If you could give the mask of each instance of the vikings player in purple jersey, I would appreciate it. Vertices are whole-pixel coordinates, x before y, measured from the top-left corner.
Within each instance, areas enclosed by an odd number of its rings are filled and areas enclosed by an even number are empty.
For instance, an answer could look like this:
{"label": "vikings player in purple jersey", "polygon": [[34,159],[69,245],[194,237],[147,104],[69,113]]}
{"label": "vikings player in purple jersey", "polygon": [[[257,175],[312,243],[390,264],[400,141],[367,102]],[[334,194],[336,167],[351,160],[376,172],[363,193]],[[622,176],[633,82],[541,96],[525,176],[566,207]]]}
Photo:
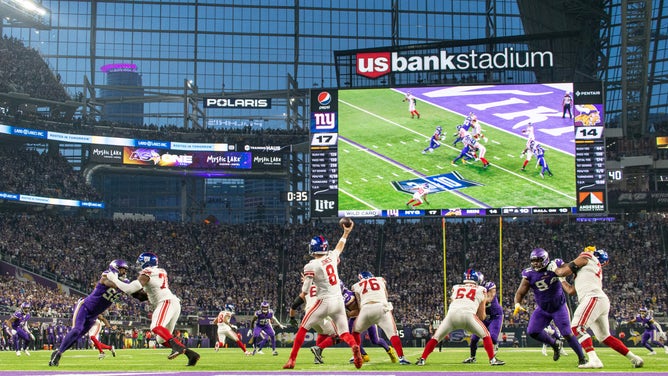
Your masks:
{"label": "vikings player in purple jersey", "polygon": [[[488,281],[483,285],[487,291],[487,296],[485,304],[486,316],[483,322],[488,329],[496,352],[498,348],[498,339],[503,323],[504,316],[503,313],[503,309],[500,304],[497,294],[497,288],[494,282]],[[464,360],[462,363],[476,363],[476,354],[478,346],[479,337],[475,334],[471,334],[470,353],[470,357]],[[481,276],[480,279],[485,278]]]}
{"label": "vikings player in purple jersey", "polygon": [[[27,324],[31,316],[30,311],[31,306],[29,302],[24,302],[16,312],[9,318],[6,321],[7,328],[9,333],[12,337],[13,344],[16,351],[16,355],[20,356],[22,351],[28,356],[30,356],[28,349],[30,343],[34,341],[35,339],[28,329]],[[21,342],[23,342],[23,346],[21,346]]]}
{"label": "vikings player in purple jersey", "polygon": [[[647,355],[657,355],[652,346],[655,343],[663,346],[666,353],[668,354],[668,347],[666,344],[666,336],[661,326],[653,317],[652,313],[646,307],[641,307],[639,310],[639,314],[634,318],[626,322],[622,322],[622,325],[636,323],[642,325],[644,331],[641,338],[641,344],[651,352]],[[662,343],[657,339],[662,339],[663,343]]]}
{"label": "vikings player in purple jersey", "polygon": [[461,151],[459,156],[454,159],[451,164],[456,166],[456,162],[461,159],[466,158],[461,163],[466,164],[465,160],[470,160],[475,158],[474,154],[475,150],[473,146],[477,141],[470,135],[468,134],[462,139],[464,146]]}
{"label": "vikings player in purple jersey", "polygon": [[541,170],[540,174],[541,178],[544,178],[544,173],[545,175],[546,171],[549,176],[553,176],[553,174],[549,168],[547,161],[545,159],[545,151],[541,144],[536,144],[534,150],[534,155],[536,156],[537,160],[537,165],[541,166]]}
{"label": "vikings player in purple jersey", "polygon": [[457,126],[457,130],[455,133],[455,140],[452,145],[455,146],[461,141],[463,141],[464,135],[468,134],[470,127],[471,129],[473,119],[477,119],[476,115],[472,113],[469,113],[467,117],[465,119],[463,124]]}
{"label": "vikings player in purple jersey", "polygon": [[124,279],[128,268],[128,262],[118,259],[112,261],[109,265],[108,269],[104,272],[91,294],[84,298],[79,300],[75,306],[72,317],[72,328],[65,336],[60,344],[59,348],[53,352],[50,359],[49,366],[58,366],[62,354],[78,341],[80,337],[88,333],[98,316],[108,309],[114,302],[118,301],[123,293],[123,291],[117,289],[115,284],[106,278],[106,273],[110,272],[115,273]]}
{"label": "vikings player in purple jersey", "polygon": [[[254,325],[253,334],[253,342],[257,344],[257,348],[253,349],[253,355],[262,351],[262,347],[270,339],[274,357],[277,356],[276,345],[275,332],[272,326],[272,321],[277,323],[281,329],[286,327],[277,320],[274,316],[274,312],[270,308],[268,302],[265,301],[261,303],[261,310],[256,311],[251,323],[252,328]],[[263,331],[268,336],[264,339],[260,338]]]}
{"label": "vikings player in purple jersey", "polygon": [[565,296],[560,279],[554,272],[546,270],[550,261],[548,252],[541,248],[535,248],[530,255],[531,267],[522,270],[522,280],[514,297],[515,307],[513,315],[517,315],[519,311],[524,309],[521,305],[523,299],[531,289],[534,293],[536,308],[531,315],[526,332],[533,338],[552,347],[553,351],[553,360],[557,361],[560,357],[563,344],[561,340],[556,340],[547,334],[543,329],[553,320],[556,326],[564,336],[565,339],[578,356],[579,365],[587,362],[582,348],[576,337],[572,335],[570,318]]}
{"label": "vikings player in purple jersey", "polygon": [[435,149],[441,146],[441,140],[445,138],[445,134],[442,133],[442,128],[441,126],[437,126],[434,133],[431,137],[429,146],[427,148],[423,149],[422,154],[426,154],[428,152],[432,153]]}

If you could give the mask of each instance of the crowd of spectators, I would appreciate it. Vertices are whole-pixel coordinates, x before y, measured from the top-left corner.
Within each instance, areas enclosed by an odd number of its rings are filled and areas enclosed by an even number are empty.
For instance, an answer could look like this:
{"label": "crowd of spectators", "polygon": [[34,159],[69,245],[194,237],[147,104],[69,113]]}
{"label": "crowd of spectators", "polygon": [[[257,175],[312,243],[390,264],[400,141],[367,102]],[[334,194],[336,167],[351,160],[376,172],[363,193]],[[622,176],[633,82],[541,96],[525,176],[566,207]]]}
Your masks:
{"label": "crowd of spectators", "polygon": [[[528,317],[511,318],[513,296],[519,284],[521,270],[529,266],[529,254],[534,247],[546,248],[552,258],[573,259],[587,245],[592,244],[609,250],[612,262],[605,270],[604,286],[611,298],[614,315],[620,318],[644,305],[660,314],[666,310],[666,257],[662,235],[665,230],[665,218],[657,215],[634,220],[600,223],[573,223],[566,216],[557,220],[503,221],[502,249],[499,249],[499,221],[494,219],[445,222],[445,248],[440,221],[425,220],[413,223],[387,222],[383,224],[358,222],[341,257],[340,275],[345,284],[354,284],[360,271],[367,270],[387,278],[397,321],[406,324],[423,323],[444,309],[444,282],[449,288],[460,281],[465,268],[473,267],[498,284],[506,312],[506,325],[523,324]],[[236,304],[238,314],[252,314],[266,299],[281,319],[286,319],[286,310],[299,291],[301,270],[306,262],[308,242],[314,235],[323,234],[334,246],[342,232],[337,223],[296,225],[217,225],[125,221],[22,214],[0,214],[0,254],[4,260],[59,281],[87,294],[111,259],[124,258],[133,263],[138,254],[148,250],[158,253],[160,263],[170,274],[170,287],[182,299],[183,315],[212,316],[228,302]],[[130,300],[119,306],[119,315],[146,316],[146,307]],[[447,264],[445,279],[443,272],[445,251]],[[15,296],[8,304],[16,304],[21,298]],[[137,271],[132,269],[129,274],[134,277]],[[62,311],[62,305],[53,310]]]}
{"label": "crowd of spectators", "polygon": [[38,52],[34,49],[26,47],[21,41],[16,38],[10,38],[5,35],[0,38],[0,92],[14,92],[28,95],[34,98],[46,99],[56,101],[65,101],[70,99],[65,90],[59,78],[50,68]]}
{"label": "crowd of spectators", "polygon": [[84,178],[79,171],[75,171],[65,158],[55,149],[40,152],[36,150],[29,150],[19,145],[9,144],[3,144],[0,148],[0,192],[43,196],[48,197],[94,201],[101,201],[101,195],[90,185],[86,183]]}

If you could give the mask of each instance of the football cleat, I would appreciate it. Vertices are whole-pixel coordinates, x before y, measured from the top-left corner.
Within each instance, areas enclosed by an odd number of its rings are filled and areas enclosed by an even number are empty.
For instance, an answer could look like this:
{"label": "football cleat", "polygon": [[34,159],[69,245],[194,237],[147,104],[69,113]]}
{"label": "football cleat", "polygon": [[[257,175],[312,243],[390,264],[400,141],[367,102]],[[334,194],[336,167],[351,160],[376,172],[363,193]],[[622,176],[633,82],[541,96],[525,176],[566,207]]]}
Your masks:
{"label": "football cleat", "polygon": [[461,363],[476,363],[476,358],[474,357],[470,357],[466,359]]}
{"label": "football cleat", "polygon": [[59,366],[59,361],[61,357],[62,354],[58,351],[60,350],[55,350],[52,354],[50,359],[49,364],[50,367],[55,366],[55,367]]}
{"label": "football cleat", "polygon": [[647,354],[648,356],[652,356],[657,354],[656,351],[652,351]]}
{"label": "football cleat", "polygon": [[638,356],[634,356],[631,360],[631,361],[633,368],[639,368],[643,367],[644,363],[643,359],[642,358]]}
{"label": "football cleat", "polygon": [[552,347],[554,352],[553,355],[553,359],[554,361],[558,361],[561,355],[561,351],[563,347],[563,342],[560,340],[556,340],[554,345]]}
{"label": "football cleat", "polygon": [[396,352],[394,348],[391,346],[390,345],[387,351],[388,356],[389,356],[392,363],[396,363],[398,361],[398,357]]}
{"label": "football cleat", "polygon": [[110,350],[113,357],[117,357],[116,356],[115,346],[112,345]]}
{"label": "football cleat", "polygon": [[314,364],[322,364],[324,363],[322,359],[322,350],[321,348],[317,346],[314,346],[310,348],[310,350],[314,356]]}
{"label": "football cleat", "polygon": [[106,355],[104,354],[106,353],[103,352],[99,353],[98,359],[100,360],[104,359]]}
{"label": "football cleat", "polygon": [[16,356],[20,356],[19,357],[21,356],[21,351],[19,350],[16,351]]}
{"label": "football cleat", "polygon": [[275,349],[272,353],[273,356],[278,356],[278,353]]}
{"label": "football cleat", "polygon": [[370,360],[370,356],[367,354],[362,354],[362,358],[364,362],[369,362]]}
{"label": "football cleat", "polygon": [[416,362],[415,364],[418,366],[423,366],[427,363],[426,362],[424,358],[419,358]]}
{"label": "football cleat", "polygon": [[494,357],[490,361],[490,365],[492,366],[496,366],[505,365],[505,362]]}
{"label": "football cleat", "polygon": [[24,349],[23,351],[26,356],[30,356],[31,355],[29,351],[27,350],[29,349]]}
{"label": "football cleat", "polygon": [[547,352],[547,344],[543,344],[541,352],[543,356],[547,356],[548,355]]}
{"label": "football cleat", "polygon": [[200,359],[200,355],[192,350],[188,349],[185,351],[185,355],[186,355],[188,359],[188,364],[187,362],[186,366],[195,366],[199,359]]}
{"label": "football cleat", "polygon": [[404,356],[403,356],[399,358],[399,364],[404,365],[409,365],[412,363],[406,359],[405,358]]}
{"label": "football cleat", "polygon": [[[585,369],[598,369],[603,368],[603,364],[602,363],[599,359],[594,360],[590,360],[584,364],[578,365],[578,368]],[[632,362],[633,364],[633,359]]]}
{"label": "football cleat", "polygon": [[220,347],[220,342],[217,341],[214,347],[215,352],[218,352]]}

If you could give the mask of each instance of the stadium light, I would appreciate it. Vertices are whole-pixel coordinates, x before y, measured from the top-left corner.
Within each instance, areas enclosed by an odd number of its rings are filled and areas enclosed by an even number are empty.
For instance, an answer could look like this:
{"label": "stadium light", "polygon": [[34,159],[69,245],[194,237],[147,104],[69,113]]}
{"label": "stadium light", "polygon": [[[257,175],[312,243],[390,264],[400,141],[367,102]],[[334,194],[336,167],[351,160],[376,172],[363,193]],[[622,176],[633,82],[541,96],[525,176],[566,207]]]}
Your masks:
{"label": "stadium light", "polygon": [[7,25],[13,27],[28,27],[45,30],[51,28],[50,21],[50,11],[41,4],[31,0],[0,0],[0,14],[5,14],[4,18]]}

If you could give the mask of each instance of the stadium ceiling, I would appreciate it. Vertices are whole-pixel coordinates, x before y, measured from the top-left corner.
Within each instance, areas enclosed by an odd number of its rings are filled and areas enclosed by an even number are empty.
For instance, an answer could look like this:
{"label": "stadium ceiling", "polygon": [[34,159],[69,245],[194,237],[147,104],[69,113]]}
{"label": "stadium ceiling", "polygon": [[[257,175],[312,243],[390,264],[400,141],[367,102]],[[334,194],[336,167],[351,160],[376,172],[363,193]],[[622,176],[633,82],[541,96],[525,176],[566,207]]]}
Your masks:
{"label": "stadium ceiling", "polygon": [[42,5],[31,0],[0,0],[0,13],[2,16],[2,26],[6,26],[20,28],[33,28],[39,30],[51,30],[51,24],[50,11]]}

